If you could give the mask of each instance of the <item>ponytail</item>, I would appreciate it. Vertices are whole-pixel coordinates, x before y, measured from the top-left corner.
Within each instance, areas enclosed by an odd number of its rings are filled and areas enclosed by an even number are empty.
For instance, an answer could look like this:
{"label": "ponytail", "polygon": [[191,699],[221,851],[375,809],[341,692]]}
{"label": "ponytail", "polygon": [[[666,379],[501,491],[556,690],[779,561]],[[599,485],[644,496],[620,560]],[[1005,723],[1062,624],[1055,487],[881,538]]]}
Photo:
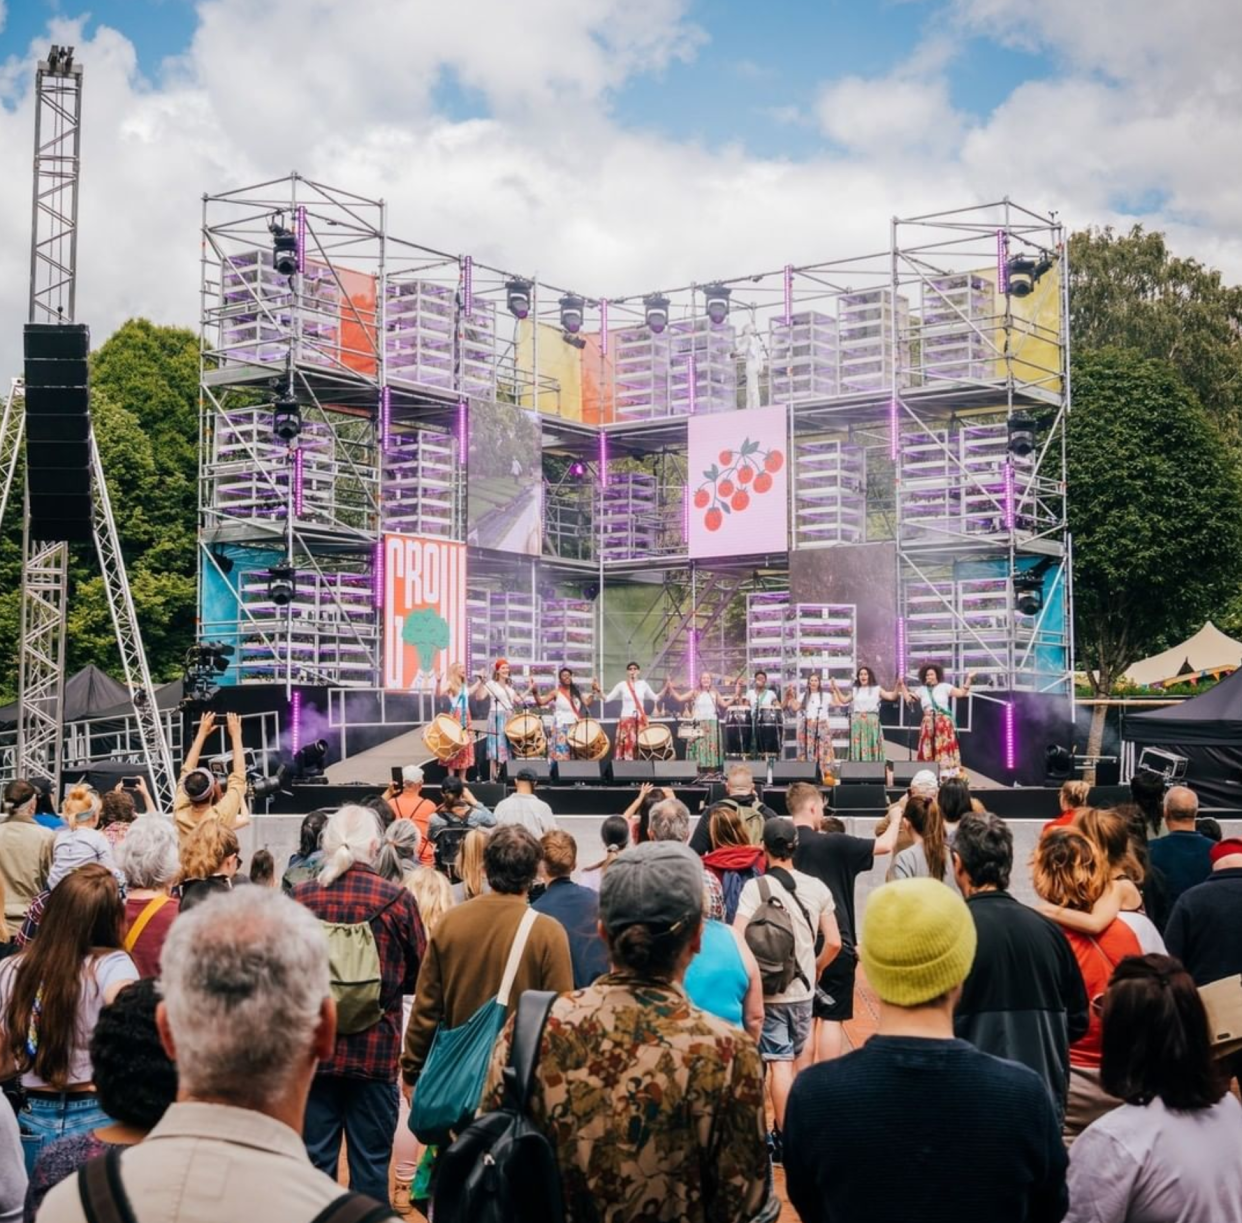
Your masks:
{"label": "ponytail", "polygon": [[318,883],[322,886],[328,886],[347,871],[354,864],[355,860],[353,852],[348,845],[340,845],[325,862],[317,877]]}
{"label": "ponytail", "polygon": [[930,877],[940,880],[944,880],[949,860],[947,841],[943,819],[936,801],[912,795],[907,801],[904,814],[911,826],[922,838],[924,855],[928,864]]}

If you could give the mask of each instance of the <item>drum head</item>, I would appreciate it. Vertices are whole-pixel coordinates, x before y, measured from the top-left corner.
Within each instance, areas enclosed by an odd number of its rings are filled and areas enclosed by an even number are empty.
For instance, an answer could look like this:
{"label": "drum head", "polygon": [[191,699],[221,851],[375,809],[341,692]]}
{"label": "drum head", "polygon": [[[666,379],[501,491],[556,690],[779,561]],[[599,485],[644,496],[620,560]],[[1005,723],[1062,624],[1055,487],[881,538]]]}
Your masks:
{"label": "drum head", "polygon": [[439,714],[433,720],[430,728],[448,744],[458,749],[465,746],[468,741],[467,731],[461,726],[459,721],[447,714]]}

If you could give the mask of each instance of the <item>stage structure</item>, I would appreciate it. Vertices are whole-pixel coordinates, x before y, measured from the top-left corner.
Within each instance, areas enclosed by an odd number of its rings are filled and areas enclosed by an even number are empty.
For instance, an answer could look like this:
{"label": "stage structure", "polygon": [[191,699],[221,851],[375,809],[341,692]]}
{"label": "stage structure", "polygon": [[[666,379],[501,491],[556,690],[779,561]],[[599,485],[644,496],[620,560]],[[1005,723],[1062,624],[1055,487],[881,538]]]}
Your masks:
{"label": "stage structure", "polygon": [[[504,655],[518,676],[549,686],[562,662],[610,687],[631,654],[658,684],[667,672],[686,684],[705,668],[728,679],[762,665],[782,688],[818,670],[847,688],[859,663],[872,665],[886,685],[935,661],[958,683],[971,671],[1008,770],[1015,768],[1023,723],[1072,717],[1071,554],[1065,503],[1065,423],[1070,404],[1066,245],[1062,223],[1009,201],[896,220],[876,253],[636,294],[597,296],[394,238],[384,204],[295,176],[203,198],[200,610],[203,638],[237,647],[222,683],[281,683],[291,703],[299,687],[326,686],[338,722],[348,702],[384,709],[383,636],[405,628],[385,622],[384,536],[400,535],[466,544],[466,665],[474,673]],[[429,713],[433,677],[451,662],[433,634],[402,668],[401,717]],[[692,440],[693,422],[711,417],[708,443]],[[770,408],[780,410],[779,445],[770,437]],[[729,542],[746,525],[744,549]]]}

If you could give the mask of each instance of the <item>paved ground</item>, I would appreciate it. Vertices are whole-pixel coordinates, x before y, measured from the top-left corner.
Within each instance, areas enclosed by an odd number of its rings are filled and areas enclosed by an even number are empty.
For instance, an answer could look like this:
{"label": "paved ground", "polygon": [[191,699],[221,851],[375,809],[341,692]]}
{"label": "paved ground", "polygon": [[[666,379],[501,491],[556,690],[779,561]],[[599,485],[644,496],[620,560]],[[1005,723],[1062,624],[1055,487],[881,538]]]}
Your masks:
{"label": "paved ground", "polygon": [[[857,1048],[875,1032],[878,1018],[877,1000],[864,978],[860,966],[855,994],[855,1018],[844,1026],[848,1049]],[[785,1199],[784,1173],[778,1167],[775,1172],[776,1189],[784,1204],[778,1223],[799,1223],[797,1214]],[[349,1179],[343,1155],[338,1179],[345,1183]],[[412,1223],[425,1223],[424,1217],[415,1211],[409,1217]]]}

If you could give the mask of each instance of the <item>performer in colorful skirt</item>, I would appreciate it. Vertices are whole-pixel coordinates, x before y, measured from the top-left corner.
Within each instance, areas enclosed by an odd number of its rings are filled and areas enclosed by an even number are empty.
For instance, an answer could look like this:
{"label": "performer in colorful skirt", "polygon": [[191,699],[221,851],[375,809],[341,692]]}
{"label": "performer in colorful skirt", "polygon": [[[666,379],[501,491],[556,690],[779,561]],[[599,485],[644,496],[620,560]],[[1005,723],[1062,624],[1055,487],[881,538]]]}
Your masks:
{"label": "performer in colorful skirt", "polygon": [[[459,661],[449,666],[447,677],[437,675],[436,684],[437,702],[442,696],[448,699],[448,712],[468,735],[469,721],[468,689],[465,665]],[[473,767],[475,760],[473,741],[468,740],[462,750],[443,764],[448,774],[459,776],[464,780],[468,770]]]}
{"label": "performer in colorful skirt", "polygon": [[627,678],[615,685],[604,701],[620,700],[622,707],[617,729],[613,753],[613,759],[624,761],[633,760],[636,756],[638,732],[647,724],[648,719],[644,704],[648,699],[654,706],[658,698],[647,682],[641,679],[639,664],[630,661],[626,666]]}
{"label": "performer in colorful skirt", "polygon": [[510,759],[509,745],[505,732],[506,723],[516,710],[521,698],[510,682],[510,664],[503,658],[495,661],[491,680],[487,680],[480,674],[471,695],[477,698],[487,697],[490,701],[487,722],[487,747],[490,765],[490,777],[493,782],[497,779],[500,766]]}
{"label": "performer in colorful skirt", "polygon": [[600,696],[600,688],[597,680],[593,679],[591,693],[585,698],[574,680],[572,669],[563,666],[558,673],[558,686],[546,699],[540,695],[537,688],[531,688],[534,699],[541,708],[553,705],[553,724],[549,747],[549,759],[556,761],[569,761],[572,757],[568,740],[569,730],[580,720],[588,716],[590,705]]}
{"label": "performer in colorful skirt", "polygon": [[697,689],[679,692],[669,677],[662,692],[671,696],[678,704],[690,706],[688,712],[695,722],[698,735],[686,741],[686,759],[696,762],[701,769],[718,769],[722,762],[722,741],[719,711],[723,703],[723,698],[715,686],[712,674],[705,671],[700,674]]}
{"label": "performer in colorful skirt", "polygon": [[819,672],[813,672],[808,677],[807,688],[798,707],[796,728],[797,760],[802,762],[811,761],[817,762],[822,776],[828,772],[835,759],[830,718],[832,703],[830,696],[823,690],[822,677]]}
{"label": "performer in colorful skirt", "polygon": [[880,700],[897,700],[899,694],[898,690],[885,690],[876,681],[870,668],[864,665],[857,668],[852,690],[848,693],[841,693],[834,679],[830,680],[833,703],[839,706],[852,706],[850,717],[850,759],[858,761],[884,762],[886,755],[879,717]]}
{"label": "performer in colorful skirt", "polygon": [[941,778],[954,775],[961,770],[960,748],[952,705],[952,699],[969,696],[974,673],[967,674],[962,687],[956,687],[944,681],[942,668],[936,664],[927,664],[920,672],[921,684],[911,693],[902,677],[899,689],[906,700],[919,703],[923,711],[918,744],[917,760],[938,763]]}

